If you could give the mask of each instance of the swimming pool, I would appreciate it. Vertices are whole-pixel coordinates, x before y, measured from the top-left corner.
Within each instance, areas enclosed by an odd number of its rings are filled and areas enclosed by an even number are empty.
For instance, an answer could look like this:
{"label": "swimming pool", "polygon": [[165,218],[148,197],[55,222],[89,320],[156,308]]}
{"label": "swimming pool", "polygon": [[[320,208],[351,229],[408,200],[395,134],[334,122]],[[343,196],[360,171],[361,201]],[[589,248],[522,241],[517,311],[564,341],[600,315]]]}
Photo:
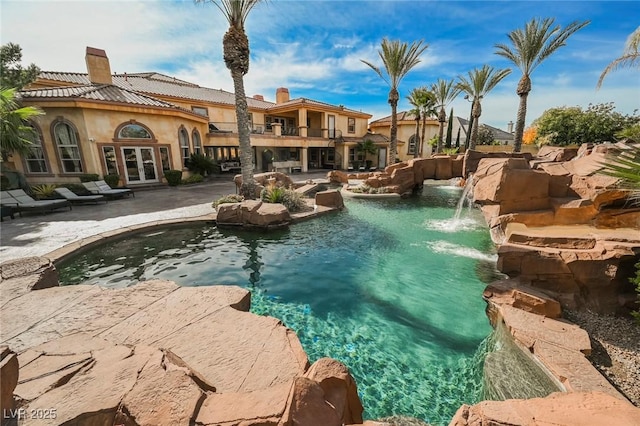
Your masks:
{"label": "swimming pool", "polygon": [[462,403],[473,404],[481,399],[484,340],[492,331],[484,312],[485,304],[481,297],[485,284],[478,276],[492,275],[496,258],[488,231],[478,210],[465,210],[459,219],[452,219],[462,190],[454,186],[428,185],[418,196],[392,201],[346,200],[347,210],[294,225],[290,229],[266,233],[219,229],[212,225],[154,230],[114,241],[81,254],[58,265],[62,285],[86,282],[111,287],[127,286],[139,280],[158,278],[173,280],[182,285],[236,284],[252,290],[252,313],[275,316],[296,331],[311,362],[326,355],[339,360],[349,367],[356,380],[367,419],[395,415],[413,416],[434,424],[447,423]]}

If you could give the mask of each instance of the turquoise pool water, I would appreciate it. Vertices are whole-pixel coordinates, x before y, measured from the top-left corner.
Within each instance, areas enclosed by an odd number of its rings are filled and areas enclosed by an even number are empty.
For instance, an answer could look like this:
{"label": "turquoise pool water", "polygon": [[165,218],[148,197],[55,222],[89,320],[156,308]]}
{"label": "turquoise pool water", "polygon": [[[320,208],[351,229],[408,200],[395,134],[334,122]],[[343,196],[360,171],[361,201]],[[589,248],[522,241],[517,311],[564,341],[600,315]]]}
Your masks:
{"label": "turquoise pool water", "polygon": [[347,210],[291,226],[289,230],[261,233],[217,229],[213,226],[171,228],[132,236],[82,254],[58,266],[63,284],[86,282],[115,287],[126,286],[141,279],[164,278],[186,285],[237,284],[252,290],[252,312],[276,317],[296,331],[311,361],[324,356],[336,358],[347,365],[356,379],[367,418],[400,415],[412,416],[434,424],[447,424],[461,403],[475,403],[481,398],[481,367],[484,356],[483,341],[491,330],[484,312],[485,305],[481,297],[485,285],[479,277],[492,274],[495,262],[490,237],[478,210],[464,210],[459,220],[452,220],[462,190],[453,186],[426,186],[419,196],[397,201],[346,200]]}

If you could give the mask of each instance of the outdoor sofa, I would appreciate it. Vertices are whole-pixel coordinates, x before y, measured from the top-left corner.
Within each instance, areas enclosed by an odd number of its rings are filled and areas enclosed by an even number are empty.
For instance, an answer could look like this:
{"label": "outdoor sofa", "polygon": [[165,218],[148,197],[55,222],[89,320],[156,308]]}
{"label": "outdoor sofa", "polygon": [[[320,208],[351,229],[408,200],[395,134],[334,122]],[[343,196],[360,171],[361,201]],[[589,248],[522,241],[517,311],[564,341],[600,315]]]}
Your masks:
{"label": "outdoor sofa", "polygon": [[72,209],[71,203],[66,200],[35,200],[27,194],[21,189],[15,189],[17,190],[0,191],[0,204],[11,207],[22,216],[22,212],[48,212],[53,211],[59,208],[67,208]]}

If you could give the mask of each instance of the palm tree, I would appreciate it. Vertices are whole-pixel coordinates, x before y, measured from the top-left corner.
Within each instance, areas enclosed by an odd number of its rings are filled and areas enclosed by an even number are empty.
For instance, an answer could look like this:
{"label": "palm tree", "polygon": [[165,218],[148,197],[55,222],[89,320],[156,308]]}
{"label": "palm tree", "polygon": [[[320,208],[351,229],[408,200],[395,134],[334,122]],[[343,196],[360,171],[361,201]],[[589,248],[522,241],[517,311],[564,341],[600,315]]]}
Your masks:
{"label": "palm tree", "polygon": [[469,126],[475,123],[472,131],[469,149],[475,149],[478,133],[478,120],[481,114],[481,100],[503,79],[511,73],[511,69],[495,69],[488,65],[484,65],[481,69],[477,68],[468,72],[468,78],[464,76],[458,76],[458,82],[457,87],[466,94],[465,98],[472,99],[472,106],[471,113],[472,121]]}
{"label": "palm tree", "polygon": [[602,73],[598,81],[597,86],[598,90],[601,86],[604,79],[609,72],[614,71],[620,68],[640,68],[640,25],[628,38],[625,47],[625,49],[622,56],[616,59],[609,64]]}
{"label": "palm tree", "polygon": [[[223,53],[225,64],[230,71],[234,86],[239,143],[239,153],[241,165],[242,181],[240,192],[244,197],[252,199],[256,197],[255,184],[253,173],[254,166],[251,146],[248,107],[244,87],[243,77],[248,73],[250,56],[249,41],[245,31],[245,22],[249,14],[262,0],[207,0],[214,4],[223,14],[229,24],[229,28],[223,38]],[[208,1],[206,0],[194,0],[198,3]]]}
{"label": "palm tree", "polygon": [[366,165],[367,161],[366,158],[368,153],[369,154],[373,155],[377,153],[377,148],[373,141],[367,139],[357,143],[356,148],[356,152],[363,155],[363,161]]}
{"label": "palm tree", "polygon": [[386,77],[380,68],[365,60],[361,60],[378,74],[390,87],[388,102],[391,106],[391,121],[390,138],[389,163],[394,163],[397,155],[397,105],[400,98],[398,88],[401,81],[413,67],[420,63],[420,56],[428,46],[421,41],[413,41],[410,46],[405,42],[397,41],[399,40],[390,41],[384,38],[381,44],[381,48],[378,53],[384,65]]}
{"label": "palm tree", "polygon": [[29,154],[32,143],[31,140],[36,134],[34,129],[27,123],[32,119],[45,113],[37,107],[20,107],[15,88],[6,89],[2,88],[0,91],[0,150],[3,161],[7,161],[10,153],[15,152],[21,154]]}
{"label": "palm tree", "polygon": [[588,25],[590,21],[579,22],[575,20],[563,29],[558,25],[554,25],[554,18],[548,18],[542,19],[534,18],[526,24],[524,29],[519,28],[507,34],[513,46],[496,44],[497,51],[495,53],[506,58],[515,64],[522,71],[522,76],[518,84],[516,91],[520,99],[517,117],[514,144],[514,152],[519,152],[521,148],[526,116],[527,102],[528,95],[531,90],[531,74],[539,65],[559,48],[565,45],[568,38],[577,31]]}
{"label": "palm tree", "polygon": [[432,85],[431,89],[435,96],[437,104],[440,108],[438,115],[439,127],[439,134],[436,152],[442,152],[443,141],[444,125],[447,119],[445,107],[457,97],[461,90],[456,84],[454,80],[445,80],[439,79]]}
{"label": "palm tree", "polygon": [[[407,99],[414,108],[410,112],[415,116],[416,124],[416,146],[414,150],[414,158],[421,156],[424,139],[426,123],[427,118],[434,113],[435,107],[435,96],[425,87],[423,86],[413,89]],[[422,136],[420,136],[420,120],[422,117]]]}

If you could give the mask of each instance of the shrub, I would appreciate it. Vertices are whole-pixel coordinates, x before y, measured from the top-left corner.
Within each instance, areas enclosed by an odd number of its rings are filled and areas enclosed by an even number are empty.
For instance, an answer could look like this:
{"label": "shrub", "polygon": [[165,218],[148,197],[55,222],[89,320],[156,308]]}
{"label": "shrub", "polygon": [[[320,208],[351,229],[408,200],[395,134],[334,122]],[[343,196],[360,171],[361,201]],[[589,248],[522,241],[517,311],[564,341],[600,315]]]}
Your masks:
{"label": "shrub", "polygon": [[110,174],[104,176],[104,180],[110,187],[114,188],[118,187],[120,176],[117,174]]}
{"label": "shrub", "polygon": [[222,197],[212,203],[212,208],[217,208],[220,204],[237,203],[242,202],[245,198],[241,195],[235,194],[231,194]]}
{"label": "shrub", "polygon": [[[638,295],[638,302],[640,305],[640,262],[639,262],[635,264],[636,272],[636,273],[635,277],[630,277],[629,281],[636,286],[636,291]],[[639,325],[640,323],[640,308],[638,311],[632,312],[632,314],[636,319]]]}
{"label": "shrub", "polygon": [[201,154],[193,154],[186,160],[186,167],[191,171],[203,176],[213,173],[216,169],[216,164],[213,159],[205,155]]}
{"label": "shrub", "polygon": [[55,191],[56,185],[54,184],[43,184],[31,187],[31,192],[39,199],[44,199],[53,198],[56,193]]}
{"label": "shrub", "polygon": [[164,176],[170,186],[177,186],[181,184],[182,180],[182,171],[180,170],[169,170],[165,172]]}
{"label": "shrub", "polygon": [[101,180],[98,174],[83,174],[79,176],[80,182],[89,182]]}
{"label": "shrub", "polygon": [[87,194],[91,194],[90,193],[82,184],[72,183],[65,183],[63,184],[59,184],[58,187],[62,187],[66,188],[79,195]]}
{"label": "shrub", "polygon": [[303,194],[290,189],[285,189],[283,198],[281,202],[290,212],[304,211],[308,207],[304,199]]}
{"label": "shrub", "polygon": [[10,189],[10,183],[9,178],[3,175],[1,175],[0,178],[0,190],[4,191]]}
{"label": "shrub", "polygon": [[203,176],[197,173],[192,175],[186,179],[182,180],[182,184],[190,184],[199,183],[203,181],[204,180]]}
{"label": "shrub", "polygon": [[274,185],[269,186],[264,188],[261,192],[260,197],[262,201],[270,203],[281,203],[284,197],[285,190],[283,187],[279,187]]}

